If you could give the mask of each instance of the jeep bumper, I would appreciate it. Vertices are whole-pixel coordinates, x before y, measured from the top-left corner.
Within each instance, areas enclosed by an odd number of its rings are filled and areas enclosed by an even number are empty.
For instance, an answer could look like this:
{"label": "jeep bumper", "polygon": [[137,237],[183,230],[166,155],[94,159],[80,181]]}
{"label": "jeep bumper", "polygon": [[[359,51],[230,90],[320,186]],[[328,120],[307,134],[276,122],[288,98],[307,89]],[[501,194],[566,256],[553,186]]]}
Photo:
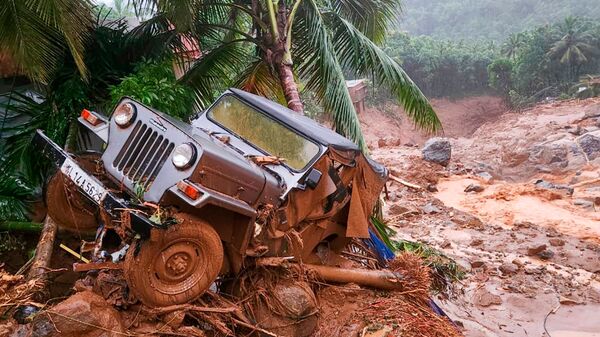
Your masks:
{"label": "jeep bumper", "polygon": [[[113,218],[118,218],[120,214],[121,210],[135,208],[129,202],[112,194],[100,181],[80,167],[74,159],[65,151],[44,134],[41,130],[38,129],[34,137],[34,142],[41,150],[43,154],[47,157],[60,169],[62,173],[78,187],[79,192],[96,204],[105,211]],[[164,226],[155,223],[135,212],[130,212],[130,225],[132,230],[144,238],[149,237],[151,228],[164,228]]]}

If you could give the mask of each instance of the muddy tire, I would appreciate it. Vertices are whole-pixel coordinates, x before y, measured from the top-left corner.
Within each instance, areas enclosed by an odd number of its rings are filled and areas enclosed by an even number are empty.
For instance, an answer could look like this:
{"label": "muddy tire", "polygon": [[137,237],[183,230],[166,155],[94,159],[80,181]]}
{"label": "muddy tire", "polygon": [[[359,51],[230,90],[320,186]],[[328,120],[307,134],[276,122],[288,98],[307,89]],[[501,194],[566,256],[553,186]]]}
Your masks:
{"label": "muddy tire", "polygon": [[222,244],[219,235],[209,224],[202,220],[187,217],[179,219],[180,223],[172,226],[166,230],[160,230],[152,236],[157,238],[140,242],[138,247],[130,248],[126,257],[124,267],[124,274],[130,289],[145,305],[156,307],[187,303],[201,296],[216,279],[222,266],[224,256]]}
{"label": "muddy tire", "polygon": [[76,186],[70,186],[67,178],[58,170],[47,184],[46,201],[48,214],[59,226],[59,228],[75,232],[86,233],[93,232],[97,229],[98,223],[95,214],[97,211],[97,206],[87,200],[85,196],[78,192]]}

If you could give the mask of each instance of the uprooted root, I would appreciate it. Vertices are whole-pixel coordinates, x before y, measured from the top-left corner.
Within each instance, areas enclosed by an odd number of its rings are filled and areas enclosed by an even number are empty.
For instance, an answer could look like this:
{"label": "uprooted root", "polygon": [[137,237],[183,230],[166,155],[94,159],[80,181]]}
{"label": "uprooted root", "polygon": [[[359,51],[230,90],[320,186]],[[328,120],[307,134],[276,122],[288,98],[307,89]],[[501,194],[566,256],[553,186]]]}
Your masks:
{"label": "uprooted root", "polygon": [[322,315],[319,328],[314,337],[350,335],[364,336],[367,332],[382,331],[387,331],[389,336],[401,336],[405,337],[422,336],[449,337],[461,336],[460,332],[456,329],[448,318],[435,314],[430,307],[429,290],[431,279],[428,268],[424,266],[420,257],[410,253],[403,253],[390,263],[390,269],[402,273],[405,277],[399,282],[405,282],[404,291],[379,291],[349,286],[341,287],[325,287],[319,291],[318,296],[321,303],[330,302],[322,307]]}
{"label": "uprooted root", "polygon": [[16,307],[24,305],[33,305],[39,307],[43,306],[35,302],[33,298],[35,294],[36,294],[43,289],[44,283],[40,279],[36,278],[26,281],[23,275],[12,275],[0,269],[0,317],[4,316],[11,310]]}

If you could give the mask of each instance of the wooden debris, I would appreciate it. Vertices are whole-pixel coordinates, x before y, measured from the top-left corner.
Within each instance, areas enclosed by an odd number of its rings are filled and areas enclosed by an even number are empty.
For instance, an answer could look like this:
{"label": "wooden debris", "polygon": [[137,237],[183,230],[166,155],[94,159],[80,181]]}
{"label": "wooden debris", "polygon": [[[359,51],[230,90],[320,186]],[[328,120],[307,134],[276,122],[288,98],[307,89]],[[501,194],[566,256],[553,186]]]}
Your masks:
{"label": "wooden debris", "polygon": [[389,174],[389,178],[394,181],[399,183],[410,188],[421,190],[424,188],[420,186],[406,181],[395,176],[391,174]]}
{"label": "wooden debris", "polygon": [[47,269],[49,267],[58,226],[50,216],[46,216],[40,238],[36,249],[35,258],[28,274],[28,279],[42,278],[43,280]]}

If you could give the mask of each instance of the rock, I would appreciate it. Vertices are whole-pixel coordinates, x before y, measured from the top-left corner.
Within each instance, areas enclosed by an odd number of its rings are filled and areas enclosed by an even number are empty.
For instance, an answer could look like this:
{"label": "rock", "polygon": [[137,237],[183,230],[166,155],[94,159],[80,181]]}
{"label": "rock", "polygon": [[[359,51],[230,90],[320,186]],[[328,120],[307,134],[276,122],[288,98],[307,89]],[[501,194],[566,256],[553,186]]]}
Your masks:
{"label": "rock", "polygon": [[552,258],[555,254],[553,251],[549,250],[545,250],[538,253],[537,256],[543,260],[548,260]]}
{"label": "rock", "polygon": [[547,249],[547,246],[544,244],[540,245],[539,245],[528,247],[527,250],[527,255],[532,256],[537,255]]}
{"label": "rock", "polygon": [[485,266],[485,262],[480,260],[475,260],[477,261],[471,261],[470,264],[472,268],[483,268]]}
{"label": "rock", "polygon": [[441,209],[431,203],[428,203],[420,209],[426,214],[434,214],[441,213],[442,211]]}
{"label": "rock", "polygon": [[566,128],[567,132],[576,136],[580,136],[583,132],[583,129],[581,128],[582,127],[578,125],[576,126],[569,126]]}
{"label": "rock", "polygon": [[483,287],[474,293],[474,301],[476,305],[483,307],[488,307],[492,305],[498,305],[502,304],[502,299],[497,295],[493,294]]}
{"label": "rock", "polygon": [[584,115],[583,119],[586,119],[600,117],[600,104],[595,104],[589,106],[584,109]]}
{"label": "rock", "polygon": [[439,191],[438,190],[437,186],[433,184],[428,184],[426,188],[428,192],[434,193]]}
{"label": "rock", "polygon": [[579,138],[578,142],[581,148],[586,155],[589,160],[593,160],[600,156],[600,137],[595,136],[590,134],[586,134]]}
{"label": "rock", "polygon": [[573,203],[574,205],[579,206],[586,209],[594,209],[594,202],[588,200],[582,199],[577,199],[573,201]]}
{"label": "rock", "polygon": [[471,192],[479,193],[483,191],[484,191],[484,189],[481,185],[473,183],[471,184],[470,184],[465,188],[464,192],[468,193]]}
{"label": "rock", "polygon": [[556,246],[554,247],[560,246],[564,246],[565,244],[564,240],[557,238],[553,238],[549,239],[550,246]]}
{"label": "rock", "polygon": [[524,264],[525,263],[521,260],[517,258],[512,261],[512,264],[514,264],[519,267],[522,267]]}
{"label": "rock", "polygon": [[485,172],[481,172],[477,173],[477,176],[483,180],[484,182],[489,184],[490,183],[493,181],[493,177],[490,173],[483,171]]}
{"label": "rock", "polygon": [[570,196],[574,194],[574,189],[571,187],[566,185],[556,184],[540,179],[537,179],[534,183],[537,188],[547,189],[550,190],[557,190],[565,193]]}
{"label": "rock", "polygon": [[484,225],[482,221],[478,218],[470,214],[463,212],[458,212],[453,216],[452,216],[451,220],[457,224],[463,227],[465,227],[477,229],[483,229]]}
{"label": "rock", "polygon": [[377,144],[379,148],[382,148],[386,146],[386,140],[383,138],[381,138],[379,139]]}
{"label": "rock", "polygon": [[392,204],[389,209],[390,216],[391,215],[397,215],[405,213],[409,211],[409,209],[405,207],[398,204]]}
{"label": "rock", "polygon": [[482,245],[483,244],[483,240],[481,239],[476,239],[472,241],[471,240],[470,246],[474,246],[473,247]]}
{"label": "rock", "polygon": [[451,157],[451,145],[448,139],[444,138],[436,137],[428,140],[425,144],[422,150],[423,159],[427,161],[433,162],[445,166],[447,166],[450,161]]}
{"label": "rock", "polygon": [[519,266],[513,263],[504,263],[499,267],[500,273],[501,271],[503,275],[512,275],[518,272],[519,268]]}
{"label": "rock", "polygon": [[125,335],[125,330],[122,325],[119,313],[100,296],[90,291],[84,291],[75,294],[53,307],[51,311],[36,316],[31,325],[31,331],[33,336],[42,336],[89,337],[104,336],[108,337]]}

